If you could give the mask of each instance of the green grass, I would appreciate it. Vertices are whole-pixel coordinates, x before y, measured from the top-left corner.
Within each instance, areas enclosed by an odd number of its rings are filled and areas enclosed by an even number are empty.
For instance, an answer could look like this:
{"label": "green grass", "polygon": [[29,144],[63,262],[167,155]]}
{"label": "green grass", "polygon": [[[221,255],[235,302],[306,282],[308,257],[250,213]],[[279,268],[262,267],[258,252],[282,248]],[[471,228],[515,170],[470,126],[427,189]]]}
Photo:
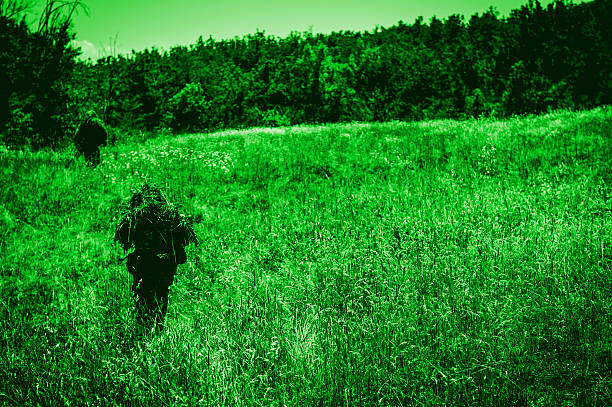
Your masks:
{"label": "green grass", "polygon": [[[94,169],[71,160],[73,152],[0,152],[0,402],[9,405],[406,405],[611,405],[612,397],[612,109],[602,108],[580,113],[565,112],[501,121],[440,121],[416,123],[354,124],[220,132],[119,144],[103,151],[103,164]],[[134,331],[130,278],[119,258],[124,255],[112,242],[120,207],[145,178],[165,188],[169,198],[193,216],[200,246],[191,247],[171,289],[166,331],[139,339]]]}

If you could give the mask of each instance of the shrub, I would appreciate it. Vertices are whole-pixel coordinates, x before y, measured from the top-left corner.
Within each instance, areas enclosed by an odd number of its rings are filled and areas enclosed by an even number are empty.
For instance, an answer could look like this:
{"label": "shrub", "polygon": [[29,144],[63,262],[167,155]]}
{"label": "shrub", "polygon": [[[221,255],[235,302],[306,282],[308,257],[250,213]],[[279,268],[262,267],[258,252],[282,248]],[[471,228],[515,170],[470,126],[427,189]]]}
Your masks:
{"label": "shrub", "polygon": [[277,108],[273,108],[265,111],[262,116],[263,116],[262,121],[264,126],[275,127],[289,126],[291,124],[289,119],[287,118],[285,114],[281,113]]}
{"label": "shrub", "polygon": [[209,112],[210,102],[206,100],[205,95],[200,83],[190,83],[185,86],[169,100],[165,117],[166,125],[175,132],[186,131],[195,131],[202,130],[207,128],[207,113]]}

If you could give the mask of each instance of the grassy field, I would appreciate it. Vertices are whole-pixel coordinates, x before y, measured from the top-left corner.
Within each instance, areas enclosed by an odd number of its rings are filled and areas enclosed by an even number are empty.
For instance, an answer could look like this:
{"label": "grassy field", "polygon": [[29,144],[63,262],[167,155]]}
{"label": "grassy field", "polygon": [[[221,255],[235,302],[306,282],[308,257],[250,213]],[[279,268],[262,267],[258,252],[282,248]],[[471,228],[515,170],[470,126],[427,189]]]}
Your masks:
{"label": "grassy field", "polygon": [[[94,169],[72,159],[73,152],[18,152],[0,149],[0,399],[3,405],[288,405],[299,406],[322,405],[535,405],[612,405],[612,108],[575,113],[566,112],[500,121],[439,121],[415,123],[355,124],[232,131],[150,139],[144,143],[120,143],[103,151],[103,164]],[[140,339],[134,332],[130,278],[120,258],[125,255],[112,241],[121,205],[145,179],[156,183],[193,218],[200,245],[190,248],[171,289],[166,331]]]}

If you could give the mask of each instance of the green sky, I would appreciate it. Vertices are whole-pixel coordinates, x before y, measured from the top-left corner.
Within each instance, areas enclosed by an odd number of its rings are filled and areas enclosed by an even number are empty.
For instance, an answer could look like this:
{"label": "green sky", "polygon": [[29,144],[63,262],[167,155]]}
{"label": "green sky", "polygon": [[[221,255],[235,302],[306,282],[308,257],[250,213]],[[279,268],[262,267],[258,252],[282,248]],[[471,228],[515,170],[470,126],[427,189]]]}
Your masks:
{"label": "green sky", "polygon": [[482,12],[492,5],[504,16],[511,10],[525,4],[527,0],[468,0],[460,2],[445,0],[410,1],[390,0],[313,0],[309,1],[277,0],[254,1],[242,0],[209,1],[205,0],[84,0],[89,8],[89,16],[81,12],[73,21],[78,43],[82,48],[84,55],[94,58],[106,54],[112,38],[117,38],[116,48],[119,53],[126,53],[132,49],[139,50],[154,46],[165,49],[174,45],[194,43],[200,35],[206,39],[210,36],[216,39],[231,38],[254,32],[258,29],[277,36],[285,36],[292,31],[305,31],[312,27],[313,33],[326,33],[339,30],[371,30],[378,25],[386,27],[396,24],[400,20],[411,22],[420,15],[428,20],[434,15],[441,18],[457,13],[468,17],[477,12]]}

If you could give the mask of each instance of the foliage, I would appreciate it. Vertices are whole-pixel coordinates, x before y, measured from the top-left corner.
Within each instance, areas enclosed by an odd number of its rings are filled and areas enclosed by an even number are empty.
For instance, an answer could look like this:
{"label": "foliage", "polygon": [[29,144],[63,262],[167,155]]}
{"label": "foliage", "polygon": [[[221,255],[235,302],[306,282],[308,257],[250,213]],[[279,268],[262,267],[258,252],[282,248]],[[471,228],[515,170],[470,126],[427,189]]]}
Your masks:
{"label": "foliage", "polygon": [[97,110],[107,125],[125,132],[142,131],[146,133],[166,128],[176,133],[259,126],[283,126],[293,124],[482,117],[544,112],[562,108],[588,108],[612,103],[612,38],[610,27],[612,5],[606,0],[577,4],[556,0],[545,7],[533,0],[502,18],[493,8],[466,19],[458,14],[426,22],[420,17],[411,24],[400,21],[394,26],[363,32],[344,31],[327,34],[295,33],[281,39],[260,32],[229,40],[200,39],[193,45],[161,50],[155,48],[88,61],[75,61],[78,51],[71,47],[70,17],[81,4],[77,1],[47,0],[35,31],[19,19],[23,12],[23,2],[12,0],[0,4],[0,81],[8,84],[8,91],[0,95],[0,133],[4,145],[58,146],[75,132],[82,111]]}
{"label": "foliage", "polygon": [[200,84],[198,83],[189,83],[170,99],[167,109],[165,121],[170,128],[175,131],[206,130],[207,114],[210,108],[210,103],[206,101],[206,97]]}
{"label": "foliage", "polygon": [[128,129],[134,127],[151,130],[168,125],[176,132],[225,128],[361,121],[416,120],[427,118],[458,118],[536,113],[562,108],[583,108],[612,103],[612,39],[609,22],[612,18],[610,0],[597,0],[579,5],[556,0],[544,7],[537,1],[529,2],[503,18],[492,8],[467,20],[456,14],[443,19],[433,18],[426,24],[421,17],[410,24],[402,22],[387,28],[379,27],[369,32],[334,32],[329,34],[293,33],[284,38],[277,38],[261,32],[229,40],[201,39],[190,47],[175,47],[165,52],[155,49],[133,52],[130,56],[107,57],[96,62],[82,62],[77,66],[78,80],[74,85],[75,92],[86,104],[107,108],[108,124]]}
{"label": "foliage", "polygon": [[23,15],[26,9],[22,2],[9,0],[0,4],[0,75],[0,81],[6,86],[0,94],[0,134],[6,134],[0,141],[12,146],[29,145],[33,147],[56,146],[66,139],[66,134],[74,129],[73,121],[67,109],[69,98],[67,83],[72,71],[77,53],[69,44],[74,37],[70,32],[70,18],[80,4],[78,1],[46,1],[36,30],[31,30],[26,24]]}
{"label": "foliage", "polygon": [[[592,111],[564,112],[506,120],[434,121],[284,127],[153,138],[145,142],[118,143],[103,150],[102,164],[93,170],[80,161],[72,162],[72,151],[0,151],[0,405],[290,405],[404,405],[408,406],[611,405],[612,303],[612,111],[601,108]],[[163,188],[167,197],[193,216],[199,247],[189,246],[188,262],[180,266],[170,293],[165,332],[138,339],[133,313],[131,279],[112,240],[120,204],[129,201],[145,179]]]}

